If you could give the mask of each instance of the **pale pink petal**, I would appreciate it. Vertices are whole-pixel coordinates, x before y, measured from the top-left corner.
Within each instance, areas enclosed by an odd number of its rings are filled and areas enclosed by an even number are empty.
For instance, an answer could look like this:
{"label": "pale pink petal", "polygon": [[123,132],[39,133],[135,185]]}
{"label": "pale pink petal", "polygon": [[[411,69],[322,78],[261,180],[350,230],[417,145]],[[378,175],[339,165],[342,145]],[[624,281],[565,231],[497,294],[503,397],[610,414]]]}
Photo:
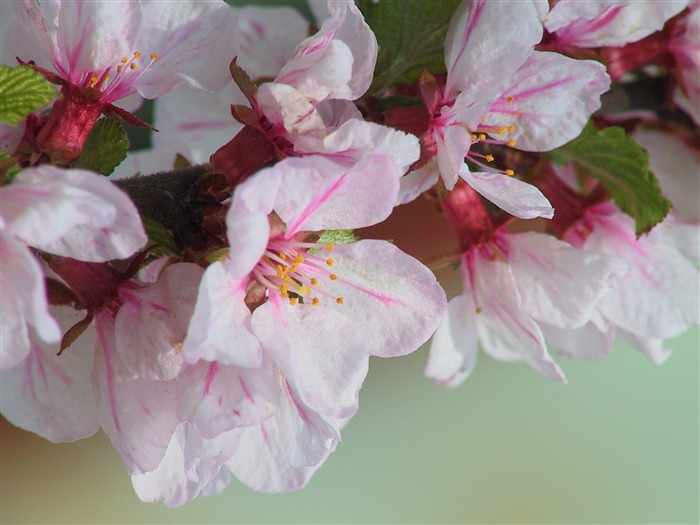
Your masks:
{"label": "pale pink petal", "polygon": [[230,279],[241,279],[249,273],[262,256],[269,240],[270,230],[268,216],[272,211],[282,179],[282,172],[276,166],[258,172],[236,188],[233,195],[231,206],[226,218],[227,234],[230,247],[226,270]]}
{"label": "pale pink petal", "polygon": [[102,428],[109,437],[114,447],[120,454],[129,472],[133,474],[146,472],[156,469],[164,456],[172,435],[179,423],[176,411],[176,381],[155,381],[142,379],[126,380],[120,378],[130,376],[116,352],[115,345],[114,320],[107,311],[98,314],[95,321],[98,337],[98,349],[96,353],[92,379],[94,388],[98,398],[99,417]]}
{"label": "pale pink petal", "polygon": [[155,284],[139,288],[122,287],[120,295],[123,301],[116,318],[116,350],[125,366],[140,377],[146,379],[169,380],[178,376],[184,364],[182,346],[194,308],[203,269],[192,263],[176,263],[166,268]]}
{"label": "pale pink petal", "polygon": [[599,303],[599,308],[606,318],[628,331],[642,337],[665,338],[676,336],[698,322],[700,315],[700,281],[697,268],[674,247],[672,240],[665,242],[654,236],[635,238],[633,219],[619,212],[607,213],[605,208],[590,209],[587,219],[591,228],[584,245],[585,249],[613,255],[626,261],[631,268],[615,292],[605,295]]}
{"label": "pale pink petal", "polygon": [[291,86],[274,82],[276,83],[265,83],[258,89],[257,96],[267,119],[275,126],[274,130],[279,133],[284,130],[292,142],[296,142],[298,136],[304,134],[316,134],[320,137],[325,131],[324,123],[312,104],[302,92]]}
{"label": "pale pink petal", "polygon": [[56,27],[60,0],[50,0],[40,4],[35,0],[25,0],[14,2],[0,2],[0,56],[2,64],[17,65],[17,57],[26,62],[32,59],[41,67],[53,70],[54,52],[56,45]]}
{"label": "pale pink petal", "polygon": [[534,51],[519,69],[508,79],[508,86],[497,101],[492,106],[482,125],[486,127],[515,126],[515,130],[506,135],[507,139],[517,139],[517,148],[527,151],[548,151],[569,142],[578,136],[594,111],[600,108],[600,96],[610,88],[610,80],[602,64],[588,60],[575,60],[556,53]]}
{"label": "pale pink petal", "polygon": [[590,360],[597,360],[605,358],[612,352],[615,333],[615,329],[610,325],[602,329],[592,321],[579,328],[573,329],[560,328],[544,323],[540,323],[540,327],[550,348],[563,354],[578,358]]}
{"label": "pale pink petal", "polygon": [[694,0],[689,5],[689,12],[674,28],[672,36],[668,44],[668,49],[672,54],[676,64],[676,70],[680,86],[676,87],[673,97],[676,104],[692,118],[700,126],[700,79],[698,73],[700,66],[700,2]]}
{"label": "pale pink petal", "polygon": [[563,328],[579,328],[589,321],[598,302],[610,289],[614,288],[627,271],[627,264],[620,259],[578,249],[549,235],[533,232],[525,232],[517,234],[505,234],[500,238],[507,243],[508,258],[517,287],[523,302],[523,310],[535,320],[544,322]]}
{"label": "pale pink petal", "polygon": [[329,99],[318,103],[314,106],[317,113],[328,128],[336,128],[348,121],[353,120],[363,119],[363,115],[356,105],[352,102],[347,100],[333,99]]}
{"label": "pale pink petal", "polygon": [[418,138],[413,135],[404,133],[388,127],[358,119],[354,119],[346,122],[337,129],[320,140],[302,137],[295,144],[295,150],[301,153],[316,153],[325,155],[340,162],[353,161],[357,162],[367,156],[377,153],[389,155],[394,163],[397,175],[403,175],[407,170],[420,157],[420,150]]}
{"label": "pale pink petal", "polygon": [[178,380],[178,415],[180,420],[189,422],[197,433],[205,437],[213,438],[222,433],[238,427],[255,425],[272,415],[276,409],[279,390],[278,381],[270,362],[266,360],[259,368],[246,368],[222,365],[215,361],[210,363],[202,362],[187,368]]}
{"label": "pale pink petal", "polygon": [[667,20],[682,10],[688,4],[688,0],[667,0],[659,2],[642,2],[634,0],[589,2],[573,0],[560,0],[554,6],[548,16],[545,25],[548,31],[556,33],[558,44],[583,47],[620,46],[637,41],[662,28]]}
{"label": "pale pink petal", "polygon": [[292,56],[295,46],[308,36],[309,24],[299,13],[296,9],[289,7],[263,6],[244,6],[237,10],[239,16],[238,37],[241,42],[238,63],[252,79],[263,78],[274,78]]}
{"label": "pale pink petal", "polygon": [[[367,351],[373,355],[391,357],[411,353],[427,340],[437,327],[446,311],[446,300],[444,292],[429,269],[388,242],[376,240],[362,240],[355,243],[336,245],[333,251],[319,250],[316,255],[323,259],[333,257],[333,267],[315,269],[303,263],[299,267],[317,277],[320,303],[348,317],[354,325],[352,332],[362,337]],[[335,281],[328,277],[331,271],[338,277]],[[335,302],[338,297],[343,297],[342,305]]]}
{"label": "pale pink petal", "polygon": [[437,154],[436,156],[440,174],[448,190],[453,189],[459,177],[460,170],[464,169],[464,158],[468,153],[472,143],[471,138],[471,133],[466,129],[460,125],[450,125],[440,128],[434,128],[432,135],[437,147]]}
{"label": "pale pink petal", "polygon": [[546,218],[553,218],[554,210],[545,196],[534,186],[510,176],[495,172],[480,172],[470,173],[465,164],[459,175],[475,190],[487,199],[505,211],[519,218],[528,219],[539,217]]}
{"label": "pale pink petal", "polygon": [[446,386],[455,387],[462,383],[470,374],[476,363],[477,353],[477,336],[475,306],[472,294],[468,292],[453,298],[449,301],[447,314],[433,336],[428,359],[424,372],[426,376],[442,383]]}
{"label": "pale pink petal", "polygon": [[[47,344],[39,341],[34,334],[30,335],[31,343],[29,355],[20,365],[0,373],[0,412],[13,424],[55,442],[71,441],[92,435],[99,427],[95,396],[92,390],[91,375],[96,338],[94,328],[90,326],[71,346],[58,356],[58,344]],[[76,311],[69,307],[56,307],[52,311],[65,330],[85,317],[85,311]]]}
{"label": "pale pink petal", "polygon": [[403,176],[400,180],[400,185],[399,194],[397,198],[397,205],[404,204],[411,202],[424,192],[431,188],[437,183],[439,176],[439,172],[436,161],[431,159],[426,165]]}
{"label": "pale pink petal", "polygon": [[671,356],[672,350],[669,348],[664,347],[664,339],[656,338],[641,337],[623,330],[619,330],[620,335],[632,345],[643,353],[656,365],[661,365]]}
{"label": "pale pink petal", "polygon": [[239,446],[227,465],[238,479],[255,490],[266,492],[288,492],[300,489],[307,483],[317,468],[324,462],[340,440],[338,427],[316,414],[302,403],[282,380],[283,396],[284,402],[274,416],[258,426],[240,430],[241,435]]}
{"label": "pale pink petal", "polygon": [[207,267],[201,282],[196,304],[182,348],[183,357],[187,363],[195,363],[201,359],[207,361],[217,361],[222,364],[235,364],[241,366],[259,366],[261,358],[261,348],[250,327],[250,311],[245,303],[246,288],[248,280],[236,280],[231,278],[224,263],[217,262]]}
{"label": "pale pink petal", "polygon": [[285,237],[289,238],[299,231],[317,231],[327,229],[351,229],[373,225],[386,219],[393,210],[399,187],[399,177],[390,157],[380,154],[374,154],[349,167],[318,155],[299,158],[287,158],[268,170],[279,173],[282,182],[274,208],[286,225]]}
{"label": "pale pink petal", "polygon": [[23,169],[12,184],[4,188],[0,194],[2,201],[2,215],[12,233],[32,246],[47,252],[80,260],[98,262],[125,258],[133,254],[147,243],[147,238],[136,207],[125,193],[100,175],[84,170],[64,170],[50,166]]}
{"label": "pale pink petal", "polygon": [[[309,86],[308,98],[319,100],[326,97],[353,100],[359,98],[370,86],[373,76],[377,53],[377,42],[373,32],[366,23],[359,9],[349,0],[328,2],[328,16],[317,33],[303,41],[296,49],[294,56],[282,70],[276,81],[296,86],[301,83]],[[335,72],[329,71],[325,77],[317,77],[322,81],[333,82],[326,85],[314,78],[313,69],[318,71],[321,61],[320,71],[335,67]],[[328,92],[321,98],[317,97],[324,91]],[[337,51],[342,48],[343,52],[339,57]]]}
{"label": "pale pink petal", "polygon": [[673,214],[680,218],[697,223],[700,222],[700,207],[697,203],[700,199],[700,152],[688,146],[677,136],[669,132],[651,129],[639,128],[633,134],[636,141],[649,152],[649,165],[651,170],[656,176],[665,196],[670,199],[673,204]]}
{"label": "pale pink petal", "polygon": [[541,40],[543,31],[541,20],[542,5],[533,1],[503,2],[494,2],[482,0],[463,1],[453,16],[445,41],[445,63],[448,73],[445,94],[449,97],[455,91],[469,92],[472,97],[486,94],[508,79],[513,72],[527,59],[536,44]]}
{"label": "pale pink petal", "polygon": [[43,272],[38,262],[28,248],[6,234],[4,230],[0,230],[0,255],[2,262],[0,266],[0,286],[2,290],[0,294],[0,370],[16,366],[24,360],[30,350],[29,326],[33,327],[38,338],[46,342],[58,342],[62,334],[58,325],[49,312]]}
{"label": "pale pink petal", "polygon": [[[230,81],[229,64],[238,53],[238,44],[235,36],[237,21],[236,11],[222,1],[203,2],[191,0],[168,2],[153,0],[143,4],[143,29],[138,35],[134,51],[140,51],[143,55],[142,63],[143,73],[136,82],[137,91],[145,98],[157,98],[184,81],[199,89],[216,90],[223,88]],[[157,53],[159,58],[146,69],[147,57],[152,53]]]}
{"label": "pale pink petal", "polygon": [[[181,424],[173,435],[163,458],[161,462],[155,470],[142,474],[132,474],[132,483],[136,493],[142,501],[150,502],[161,501],[168,507],[175,507],[185,504],[200,495],[206,495],[211,484],[217,487],[215,493],[223,489],[231,480],[230,470],[220,468],[223,461],[219,462],[210,458],[201,458],[202,462],[214,464],[219,463],[218,468],[211,466],[218,471],[206,480],[193,479],[188,473],[186,462],[189,455],[186,450],[189,443],[188,439],[191,434],[187,432],[185,424]],[[227,440],[236,445],[236,438]]]}
{"label": "pale pink petal", "polygon": [[[566,379],[563,373],[547,352],[541,329],[523,310],[523,301],[517,289],[517,285],[509,264],[496,260],[491,260],[479,254],[473,254],[470,261],[465,260],[473,277],[474,287],[473,291],[476,308],[476,318],[479,325],[479,338],[485,351],[491,353],[492,346],[489,341],[504,345],[519,353],[522,358],[538,371],[551,378],[565,383]],[[493,333],[492,337],[486,337],[487,330]]]}
{"label": "pale pink petal", "polygon": [[352,78],[353,57],[351,49],[343,42],[336,40],[332,40],[326,46],[316,49],[312,54],[296,55],[294,59],[287,63],[275,80],[275,82],[292,86],[302,94],[304,98],[312,102],[317,102],[329,98],[354,99],[349,89],[348,85]]}
{"label": "pale pink petal", "polygon": [[[214,92],[206,92],[194,89],[188,85],[184,85],[158,98],[155,103],[154,125],[160,132],[153,134],[154,154],[158,154],[163,147],[180,153],[193,163],[204,163],[209,161],[209,157],[242,129],[242,125],[233,119],[230,110],[231,104],[247,104],[246,99],[234,83],[230,83],[224,89]],[[167,164],[159,169],[171,169],[175,155],[171,152],[166,160]],[[152,170],[141,173],[152,173],[156,170]]]}
{"label": "pale pink petal", "polygon": [[332,308],[324,305],[314,306],[310,303],[293,306],[275,294],[254,312],[252,322],[253,330],[263,346],[282,371],[303,402],[313,410],[322,414],[334,417],[347,417],[353,415],[359,405],[358,394],[368,370],[370,349],[363,344],[364,340],[356,332],[353,320]]}

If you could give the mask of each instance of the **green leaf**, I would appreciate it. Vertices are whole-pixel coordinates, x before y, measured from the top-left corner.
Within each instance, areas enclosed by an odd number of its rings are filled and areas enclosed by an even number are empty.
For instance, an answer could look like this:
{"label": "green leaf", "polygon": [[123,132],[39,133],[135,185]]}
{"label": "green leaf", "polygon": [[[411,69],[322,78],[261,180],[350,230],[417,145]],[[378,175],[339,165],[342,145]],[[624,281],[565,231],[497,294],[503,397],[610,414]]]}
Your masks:
{"label": "green leaf", "polygon": [[343,244],[356,242],[361,239],[354,234],[352,230],[325,230],[320,236],[317,242],[320,244]]}
{"label": "green leaf", "polygon": [[663,196],[658,181],[649,168],[648,152],[640,146],[620,127],[614,126],[597,131],[590,122],[579,137],[552,152],[556,160],[564,159],[573,162],[578,172],[586,174],[600,181],[610,194],[619,208],[634,219],[636,232],[638,236],[649,231],[666,216],[672,204]]}
{"label": "green leaf", "polygon": [[22,121],[31,113],[40,109],[50,101],[57,97],[57,91],[43,76],[26,66],[13,67],[2,65],[0,69],[0,121],[15,125]]}
{"label": "green leaf", "polygon": [[171,255],[180,256],[180,251],[171,232],[155,220],[145,216],[142,217],[144,228],[151,244],[159,245],[159,246],[151,251],[158,256]]}
{"label": "green leaf", "polygon": [[17,159],[14,157],[4,152],[0,152],[0,181],[4,181],[11,182],[21,170],[17,163]]}
{"label": "green leaf", "polygon": [[460,0],[442,0],[438,1],[416,0],[383,0],[376,2],[369,0],[357,0],[357,4],[377,38],[379,47],[375,76],[370,92],[376,94],[394,85],[416,83],[422,71],[426,69],[434,74],[445,72],[444,57],[444,41],[451,18]]}
{"label": "green leaf", "polygon": [[71,167],[91,170],[104,175],[109,175],[126,157],[129,144],[128,135],[119,122],[111,118],[99,119],[85,141],[80,158]]}

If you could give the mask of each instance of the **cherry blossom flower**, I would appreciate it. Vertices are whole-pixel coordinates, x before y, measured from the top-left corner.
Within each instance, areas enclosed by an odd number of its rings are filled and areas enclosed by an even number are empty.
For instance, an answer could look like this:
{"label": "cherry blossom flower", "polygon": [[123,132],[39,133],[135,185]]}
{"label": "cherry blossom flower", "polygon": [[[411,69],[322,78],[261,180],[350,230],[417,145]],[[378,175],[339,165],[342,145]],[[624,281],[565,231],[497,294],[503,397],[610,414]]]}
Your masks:
{"label": "cherry blossom flower", "polygon": [[30,347],[28,326],[32,327],[38,339],[49,343],[56,342],[62,337],[58,326],[49,314],[43,271],[28,246],[53,254],[85,261],[104,261],[127,258],[145,245],[147,239],[136,208],[125,194],[99,175],[83,170],[63,170],[48,165],[21,171],[12,183],[0,189],[0,243],[2,247],[2,265],[0,276],[2,287],[2,335],[0,347],[1,368],[15,367],[27,356]]}
{"label": "cherry blossom flower", "polygon": [[[700,312],[697,267],[677,247],[673,235],[669,235],[672,224],[658,225],[647,236],[635,238],[633,220],[621,212],[611,203],[605,203],[586,210],[584,217],[570,229],[565,239],[571,244],[584,249],[616,256],[628,263],[630,270],[617,289],[601,299],[597,308],[607,322],[638,338],[655,339],[661,340],[676,336],[699,322]],[[662,357],[650,355],[653,360],[662,361]]]}
{"label": "cherry blossom flower", "polygon": [[[506,211],[520,218],[553,217],[553,208],[539,190],[515,178],[512,170],[498,170],[487,165],[493,160],[493,155],[478,153],[478,143],[515,146],[526,151],[546,151],[562,145],[578,135],[590,116],[600,105],[599,96],[609,88],[609,79],[601,65],[591,61],[577,61],[555,53],[532,51],[542,36],[542,19],[547,9],[547,2],[477,2],[461,2],[452,20],[445,44],[446,84],[441,92],[437,86],[424,85],[423,96],[431,116],[429,134],[435,150],[437,166],[429,166],[422,174],[407,182],[419,191],[435,179],[438,170],[448,190],[452,189],[460,176],[480,193]],[[470,171],[464,157],[481,171]],[[508,27],[507,32],[494,31],[495,27]]]}
{"label": "cherry blossom flower", "polygon": [[[236,42],[231,37],[237,16],[224,2],[129,2],[116,4],[109,2],[69,1],[41,4],[35,0],[8,3],[13,10],[17,22],[11,27],[10,43],[19,59],[32,64],[53,82],[62,85],[62,98],[55,103],[49,119],[37,136],[38,146],[56,161],[69,162],[79,155],[82,145],[94,122],[102,112],[113,113],[129,121],[138,121],[133,116],[112,104],[135,94],[148,98],[156,98],[184,82],[201,89],[219,89],[229,81],[225,66],[236,55]],[[3,16],[9,16],[10,8],[3,10]]]}
{"label": "cherry blossom flower", "polygon": [[[459,257],[464,291],[449,301],[447,315],[434,335],[425,374],[449,386],[459,385],[471,372],[476,362],[477,342],[493,357],[507,361],[524,360],[541,373],[559,381],[566,382],[564,374],[548,353],[543,328],[578,329],[587,324],[595,312],[595,307],[626,271],[626,264],[615,258],[577,249],[549,235],[536,232],[510,233],[505,226],[492,222],[483,214],[477,217],[475,209],[487,210],[472,189],[462,183],[451,193],[446,205],[446,211],[452,222],[468,216],[472,219],[470,224],[455,223],[465,250]],[[589,340],[588,344],[595,344],[596,340]]]}
{"label": "cherry blossom flower", "polygon": [[[200,359],[217,363],[217,373],[233,378],[216,388],[232,388],[226,385],[246,384],[233,393],[233,399],[249,398],[251,404],[260,390],[280,391],[276,411],[256,426],[241,430],[241,448],[261,452],[255,464],[268,465],[256,470],[248,453],[238,452],[230,465],[236,476],[260,490],[277,491],[298,489],[334,448],[340,435],[336,420],[348,418],[357,410],[359,390],[366,374],[370,355],[387,357],[411,353],[432,334],[445,308],[444,294],[427,269],[389,243],[367,240],[346,244],[323,242],[322,231],[363,227],[383,220],[392,211],[398,189],[398,176],[389,156],[374,154],[349,167],[318,156],[287,159],[253,176],[236,188],[227,218],[229,257],[206,268],[182,353],[187,361],[195,364]],[[235,418],[230,416],[220,427],[198,428],[209,435],[235,428]]]}

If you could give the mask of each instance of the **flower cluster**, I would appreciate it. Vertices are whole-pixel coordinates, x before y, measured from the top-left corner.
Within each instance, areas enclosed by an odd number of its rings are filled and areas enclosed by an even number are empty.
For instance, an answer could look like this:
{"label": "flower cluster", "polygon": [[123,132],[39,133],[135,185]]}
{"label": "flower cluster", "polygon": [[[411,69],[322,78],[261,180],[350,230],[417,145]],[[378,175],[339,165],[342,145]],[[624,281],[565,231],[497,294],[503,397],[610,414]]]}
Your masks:
{"label": "flower cluster", "polygon": [[[36,83],[49,82],[61,88],[56,102],[38,101],[17,123],[3,116],[0,150],[1,411],[10,422],[53,441],[73,441],[103,429],[126,465],[139,498],[174,506],[223,490],[233,477],[259,491],[282,492],[301,489],[340,443],[341,431],[359,408],[359,395],[371,358],[408,355],[432,338],[425,376],[451,387],[462,383],[475,367],[478,346],[500,361],[523,360],[547,377],[567,382],[553,351],[590,360],[608,356],[618,333],[659,364],[669,356],[663,342],[698,323],[699,63],[700,2],[575,2],[463,0],[454,11],[444,4],[442,63],[416,56],[392,56],[380,14],[404,8],[401,1],[312,3],[317,19],[311,24],[291,8],[232,7],[221,1],[22,1],[1,3],[3,65],[0,94],[11,92],[11,71],[30,70]],[[368,239],[353,232],[379,223],[421,195],[434,201],[455,234],[460,251],[434,258],[459,270],[463,291],[449,300],[430,269],[389,241]],[[607,90],[664,79],[664,108],[615,107],[600,98]],[[120,124],[155,129],[150,148],[110,161],[125,134]],[[156,99],[151,124],[133,114],[144,99]],[[420,48],[420,16],[404,34]]]}

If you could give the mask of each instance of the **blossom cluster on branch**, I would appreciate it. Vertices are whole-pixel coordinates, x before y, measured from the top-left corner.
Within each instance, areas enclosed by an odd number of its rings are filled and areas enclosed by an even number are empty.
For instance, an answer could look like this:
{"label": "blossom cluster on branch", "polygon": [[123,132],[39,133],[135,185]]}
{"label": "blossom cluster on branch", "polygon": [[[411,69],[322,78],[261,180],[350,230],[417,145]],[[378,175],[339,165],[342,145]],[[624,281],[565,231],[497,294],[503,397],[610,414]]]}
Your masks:
{"label": "blossom cluster on branch", "polygon": [[[371,358],[408,355],[430,340],[425,376],[448,386],[458,386],[475,367],[478,346],[498,360],[526,362],[542,374],[566,383],[554,352],[586,359],[605,358],[619,334],[659,364],[669,356],[663,342],[699,323],[700,1],[448,0],[333,0],[310,3],[311,22],[289,7],[232,7],[222,1],[155,1],[19,0],[0,4],[3,30],[0,75],[0,330],[0,409],[9,422],[56,442],[77,440],[103,429],[122,458],[140,498],[173,506],[222,491],[233,477],[259,491],[282,492],[302,488],[340,442],[341,430],[359,408],[359,395]],[[451,266],[462,276],[463,291],[449,300],[430,269],[386,240],[360,239],[352,231],[384,222],[396,208],[420,197],[435,202],[458,240],[458,253],[437,254],[428,264]],[[148,150],[129,151],[125,126],[155,129]],[[153,123],[134,114],[145,99],[155,99]]]}

